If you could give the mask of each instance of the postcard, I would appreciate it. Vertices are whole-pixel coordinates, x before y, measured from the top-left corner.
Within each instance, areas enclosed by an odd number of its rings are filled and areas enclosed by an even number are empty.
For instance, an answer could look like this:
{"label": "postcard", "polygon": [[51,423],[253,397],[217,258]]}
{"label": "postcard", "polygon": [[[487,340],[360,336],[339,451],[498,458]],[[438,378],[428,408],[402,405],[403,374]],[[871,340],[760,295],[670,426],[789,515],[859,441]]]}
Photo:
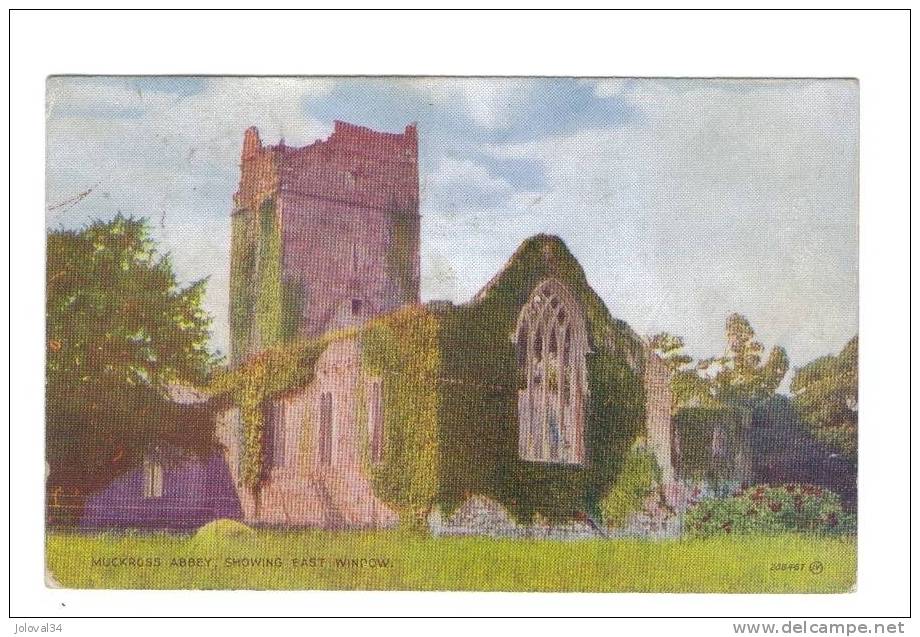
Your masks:
{"label": "postcard", "polygon": [[856,586],[858,359],[858,83],[848,79],[700,79],[532,77],[302,77],[53,76],[47,79],[46,330],[46,583],[51,587],[121,589],[298,589],[752,593],[846,593]]}

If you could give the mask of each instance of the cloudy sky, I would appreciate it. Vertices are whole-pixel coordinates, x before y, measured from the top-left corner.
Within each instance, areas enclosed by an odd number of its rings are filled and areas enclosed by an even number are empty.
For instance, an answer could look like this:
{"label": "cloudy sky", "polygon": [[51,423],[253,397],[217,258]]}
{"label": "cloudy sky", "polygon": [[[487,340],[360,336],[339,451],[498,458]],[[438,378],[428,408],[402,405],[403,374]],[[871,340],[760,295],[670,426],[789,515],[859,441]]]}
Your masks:
{"label": "cloudy sky", "polygon": [[467,300],[497,271],[523,239],[541,231],[561,236],[585,268],[590,282],[614,313],[644,335],[664,330],[685,336],[690,353],[704,358],[722,351],[724,318],[733,310],[745,313],[766,345],[784,345],[794,367],[839,349],[857,330],[857,84],[850,81],[774,81],[534,79],[49,78],[47,101],[47,203],[52,207],[90,189],[86,198],[47,211],[47,228],[72,228],[121,213],[149,217],[162,249],[169,252],[183,282],[209,276],[207,307],[214,317],[213,345],[226,353],[230,215],[244,129],[258,125],[264,142],[303,145],[328,135],[336,118],[394,133],[417,121],[420,139],[423,299]]}

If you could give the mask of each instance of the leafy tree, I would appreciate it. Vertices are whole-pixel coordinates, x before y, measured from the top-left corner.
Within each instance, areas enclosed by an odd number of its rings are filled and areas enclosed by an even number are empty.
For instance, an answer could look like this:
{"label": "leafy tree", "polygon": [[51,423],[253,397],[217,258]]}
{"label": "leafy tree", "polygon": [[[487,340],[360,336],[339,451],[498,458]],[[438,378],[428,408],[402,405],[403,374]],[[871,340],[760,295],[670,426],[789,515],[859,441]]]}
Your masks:
{"label": "leafy tree", "polygon": [[146,221],[119,215],[110,222],[96,221],[78,231],[53,231],[47,236],[46,313],[47,348],[46,445],[51,474],[49,484],[59,484],[83,493],[108,482],[112,477],[138,461],[147,449],[167,440],[185,448],[203,448],[210,444],[212,434],[207,415],[202,408],[178,404],[169,398],[170,387],[175,384],[202,384],[216,360],[207,348],[211,318],[201,309],[206,280],[197,281],[185,288],[179,287],[168,256],[157,255]]}
{"label": "leafy tree", "polygon": [[785,350],[778,346],[773,348],[764,361],[764,345],[755,338],[755,333],[748,320],[740,314],[734,313],[727,318],[725,331],[727,342],[726,352],[721,356],[699,361],[698,370],[710,379],[713,396],[719,400],[732,404],[753,406],[753,404],[772,396],[788,371],[789,363]]}
{"label": "leafy tree", "polygon": [[692,367],[693,358],[684,351],[684,341],[682,337],[665,332],[661,332],[649,338],[649,345],[659,356],[668,368],[671,374],[672,408],[675,409],[682,406],[711,402],[710,389],[708,380],[699,375],[696,369]]}
{"label": "leafy tree", "polygon": [[788,359],[783,347],[774,347],[764,361],[764,347],[755,337],[754,331],[747,319],[740,314],[734,312],[726,319],[726,350],[723,355],[698,361],[694,367],[692,357],[684,353],[684,338],[663,332],[649,338],[649,345],[661,358],[671,373],[671,386],[674,408],[685,407],[716,406],[720,403],[728,403],[740,406],[751,406],[773,395],[788,370]]}
{"label": "leafy tree", "polygon": [[858,337],[854,336],[836,356],[831,355],[820,357],[796,371],[791,386],[795,408],[817,438],[837,449],[847,457],[855,457],[857,448],[858,400]]}
{"label": "leafy tree", "polygon": [[682,337],[673,335],[666,332],[661,332],[650,337],[649,341],[649,345],[659,356],[673,374],[684,369],[692,363],[693,358],[684,352],[684,341]]}

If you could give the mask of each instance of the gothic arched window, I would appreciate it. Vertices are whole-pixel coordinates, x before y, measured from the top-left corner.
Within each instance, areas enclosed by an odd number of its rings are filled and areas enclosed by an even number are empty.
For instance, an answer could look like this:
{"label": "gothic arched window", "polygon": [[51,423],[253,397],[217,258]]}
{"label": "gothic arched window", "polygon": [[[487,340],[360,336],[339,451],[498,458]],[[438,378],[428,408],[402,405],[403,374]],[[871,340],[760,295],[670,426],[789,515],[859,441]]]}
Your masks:
{"label": "gothic arched window", "polygon": [[584,415],[587,391],[585,357],[589,350],[584,317],[575,297],[556,279],[548,279],[538,284],[520,313],[514,338],[517,345],[520,380],[518,397],[519,451],[522,460],[575,464],[583,464],[585,459],[584,442]]}

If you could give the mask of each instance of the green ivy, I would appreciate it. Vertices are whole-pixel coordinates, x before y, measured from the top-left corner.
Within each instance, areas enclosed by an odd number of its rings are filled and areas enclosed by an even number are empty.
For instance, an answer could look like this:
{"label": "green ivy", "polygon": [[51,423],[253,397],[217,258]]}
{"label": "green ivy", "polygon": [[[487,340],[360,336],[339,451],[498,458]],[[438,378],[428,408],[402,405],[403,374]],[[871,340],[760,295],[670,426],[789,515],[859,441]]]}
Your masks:
{"label": "green ivy", "polygon": [[[376,494],[400,513],[401,524],[416,529],[423,527],[437,496],[439,471],[438,442],[439,425],[438,418],[440,355],[438,344],[439,320],[421,307],[408,307],[373,321],[363,331],[361,339],[364,371],[367,376],[382,378],[383,384],[384,423],[384,459],[378,464],[367,463]],[[357,410],[363,416],[367,409],[363,405]]]}
{"label": "green ivy", "polygon": [[417,288],[412,267],[414,247],[414,242],[418,236],[418,218],[412,214],[391,214],[391,240],[386,254],[388,271],[398,281],[404,302],[409,302],[413,300],[411,292]]}
{"label": "green ivy", "polygon": [[347,333],[340,332],[330,334],[322,338],[268,349],[253,357],[240,366],[224,370],[215,376],[210,388],[213,396],[227,395],[239,409],[243,427],[242,455],[240,480],[244,486],[257,491],[263,477],[263,443],[264,408],[267,400],[276,394],[292,388],[309,384],[313,379],[316,361],[332,340],[348,337]]}
{"label": "green ivy", "polygon": [[642,509],[650,495],[654,493],[661,483],[661,471],[653,453],[641,444],[636,444],[625,457],[622,470],[616,482],[600,502],[600,514],[605,525],[611,528],[617,528],[626,524],[632,514]]}
{"label": "green ivy", "polygon": [[[621,321],[615,320],[589,285],[580,266],[559,238],[542,235],[527,240],[478,298],[463,306],[411,306],[374,320],[349,337],[360,337],[364,375],[383,379],[384,455],[382,462],[366,465],[377,495],[400,513],[403,525],[420,529],[434,505],[450,512],[471,495],[480,494],[499,501],[520,520],[527,521],[538,515],[554,521],[586,513],[598,515],[601,500],[620,479],[628,480],[627,455],[642,431],[645,413],[642,341]],[[577,297],[585,312],[591,350],[586,362],[589,393],[585,417],[587,462],[582,466],[522,461],[518,454],[517,395],[520,380],[513,335],[519,313],[536,286],[547,277],[558,278]],[[273,393],[310,383],[316,360],[331,339],[344,337],[342,333],[271,349],[221,376],[216,383],[240,407],[245,427],[243,482],[255,488],[261,480],[262,404]],[[363,392],[358,393],[358,418],[362,432],[367,429]],[[268,312],[275,292],[264,292],[259,308]],[[268,334],[276,323],[264,315],[259,329]],[[267,219],[264,235],[272,230]]]}
{"label": "green ivy", "polygon": [[[679,441],[678,453],[673,460],[678,475],[684,479],[697,480],[706,480],[715,483],[731,478],[735,468],[733,461],[742,441],[744,417],[741,409],[724,405],[713,407],[682,408],[672,418],[672,425]],[[725,431],[725,453],[721,458],[714,457],[712,448],[713,434],[718,427]]]}
{"label": "green ivy", "polygon": [[260,209],[260,242],[257,291],[255,310],[255,316],[260,348],[272,347],[282,341],[283,307],[283,296],[281,250],[282,242],[280,225],[278,221],[273,199],[269,198],[264,201]]}
{"label": "green ivy", "polygon": [[244,211],[235,213],[232,219],[230,291],[230,326],[231,350],[235,364],[250,350],[252,330],[252,318],[254,298],[255,256],[255,238],[250,229],[249,215]]}
{"label": "green ivy", "polygon": [[232,225],[230,294],[231,334],[231,346],[234,364],[240,363],[254,350],[267,348],[296,339],[304,302],[301,286],[297,282],[284,279],[282,267],[282,233],[274,198],[268,197],[259,206],[257,225],[253,223],[249,211],[240,211],[234,215]]}
{"label": "green ivy", "polygon": [[[584,272],[560,239],[542,234],[525,242],[482,294],[467,305],[446,309],[441,316],[440,350],[442,357],[442,382],[439,421],[441,428],[439,502],[448,512],[476,492],[501,502],[518,520],[531,520],[537,513],[549,520],[570,518],[585,511],[596,515],[598,502],[620,473],[624,456],[643,428],[645,399],[642,378],[642,343],[623,322],[614,320],[599,296],[589,287]],[[512,340],[519,313],[537,284],[548,277],[556,277],[574,293],[584,309],[593,352],[587,356],[589,395],[585,418],[587,462],[584,467],[520,460],[518,452],[517,397],[519,382],[516,350]],[[633,357],[633,368],[627,362],[627,355]]]}

